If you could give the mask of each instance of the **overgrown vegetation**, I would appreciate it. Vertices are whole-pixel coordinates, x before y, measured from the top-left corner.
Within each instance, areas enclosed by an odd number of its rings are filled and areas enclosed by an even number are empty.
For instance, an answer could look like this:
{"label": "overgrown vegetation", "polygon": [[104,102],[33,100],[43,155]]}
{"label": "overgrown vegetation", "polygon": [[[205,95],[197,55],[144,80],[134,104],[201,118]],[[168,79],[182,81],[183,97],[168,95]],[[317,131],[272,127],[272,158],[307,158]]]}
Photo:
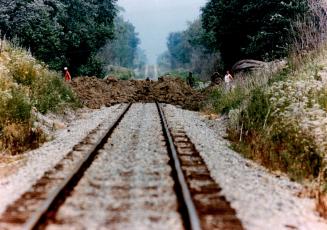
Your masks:
{"label": "overgrown vegetation", "polygon": [[219,50],[221,53],[225,68],[230,68],[236,62],[242,59],[250,59],[263,60],[267,61],[285,57],[288,53],[294,37],[298,35],[292,29],[294,23],[299,17],[303,17],[309,11],[308,0],[287,0],[283,1],[275,0],[265,1],[251,0],[247,1],[237,0],[210,0],[202,10],[202,19],[203,27],[209,36],[209,47]]}
{"label": "overgrown vegetation", "polygon": [[52,68],[56,70],[61,70],[65,66],[69,66],[73,76],[78,75],[89,75],[98,74],[102,67],[100,62],[95,62],[94,58],[99,49],[105,45],[108,39],[113,38],[114,32],[114,26],[113,22],[117,12],[114,0],[85,1],[81,0],[57,0],[53,1],[39,0],[32,0],[28,1],[22,0],[0,0],[0,30],[1,36],[10,39],[14,39],[21,45],[29,49],[34,56],[48,64]]}
{"label": "overgrown vegetation", "polygon": [[68,86],[63,81],[58,73],[49,71],[44,64],[36,60],[27,52],[20,48],[14,47],[6,41],[1,41],[1,45],[2,49],[0,53],[0,151],[6,151],[15,154],[22,152],[28,149],[37,147],[40,143],[44,141],[45,137],[42,132],[38,127],[34,127],[34,117],[32,110],[44,113],[51,111],[56,111],[65,106],[76,107],[80,104]]}
{"label": "overgrown vegetation", "polygon": [[[229,115],[228,135],[235,149],[252,159],[273,170],[278,170],[288,173],[292,179],[298,180],[323,178],[326,172],[327,133],[327,113],[326,109],[327,99],[327,70],[322,66],[327,66],[326,57],[326,17],[327,9],[324,1],[293,1],[281,2],[271,1],[259,4],[255,0],[243,4],[240,11],[230,10],[236,6],[236,1],[227,2],[211,0],[203,10],[203,20],[205,29],[212,32],[215,37],[213,41],[221,51],[225,64],[230,64],[239,58],[247,57],[256,58],[271,58],[288,56],[286,65],[281,62],[274,62],[277,64],[246,74],[238,74],[235,78],[232,89],[226,89],[224,85],[218,86],[212,90],[205,109]],[[241,37],[238,36],[234,39],[224,39],[236,33],[232,28],[239,28],[237,23],[242,17],[246,23],[251,22],[257,25],[254,30],[248,31],[249,27],[244,27],[241,31]],[[270,36],[277,36],[283,30],[280,26],[290,29],[287,37],[283,36],[274,39]],[[246,20],[247,13],[259,10],[264,9],[263,13]],[[258,49],[252,49],[251,42],[256,42]],[[228,18],[229,22],[223,26],[217,27],[223,23]],[[261,31],[276,31],[275,35]],[[219,13],[215,15],[209,14],[214,10]],[[288,18],[282,15],[289,11]],[[284,5],[278,9],[274,8],[280,4]],[[237,55],[233,57],[226,57],[230,54]],[[217,35],[224,33],[227,37]],[[228,46],[234,46],[235,51]],[[226,47],[221,50],[221,46]],[[279,14],[278,18],[275,14]]]}
{"label": "overgrown vegetation", "polygon": [[119,66],[132,69],[137,68],[143,68],[147,62],[146,57],[143,51],[139,47],[140,41],[134,27],[130,22],[126,22],[121,16],[115,17],[114,24],[115,28],[114,35],[114,39],[108,41],[106,45],[102,47],[98,55],[100,59],[106,67],[109,66]]}
{"label": "overgrown vegetation", "polygon": [[201,20],[199,19],[189,24],[188,28],[184,31],[180,32],[174,32],[169,34],[167,41],[167,46],[168,50],[159,56],[157,62],[162,74],[166,72],[178,71],[181,72],[188,72],[190,71],[199,76],[200,79],[204,80],[208,80],[210,75],[214,72],[222,70],[222,64],[220,55],[219,51],[215,51],[208,47],[207,43],[208,39],[208,34],[206,34],[202,26]]}
{"label": "overgrown vegetation", "polygon": [[[279,58],[285,58],[289,53],[290,49],[294,48],[294,40],[300,41],[307,44],[301,44],[301,51],[305,45],[312,48],[312,42],[307,45],[308,38],[313,36],[306,37],[302,37],[300,32],[306,28],[316,19],[315,23],[322,24],[326,21],[318,19],[312,13],[309,5],[316,2],[311,0],[263,1],[253,0],[247,1],[235,0],[231,1],[221,0],[209,0],[202,9],[202,13],[200,18],[189,24],[188,28],[184,31],[174,32],[170,34],[167,40],[167,51],[159,57],[158,62],[160,69],[164,69],[166,73],[172,69],[184,69],[199,74],[202,79],[210,79],[210,76],[215,72],[223,73],[224,70],[231,69],[236,62],[245,59],[252,59],[264,61],[270,61]],[[301,19],[300,26],[295,23]],[[314,32],[320,32],[319,28]]]}

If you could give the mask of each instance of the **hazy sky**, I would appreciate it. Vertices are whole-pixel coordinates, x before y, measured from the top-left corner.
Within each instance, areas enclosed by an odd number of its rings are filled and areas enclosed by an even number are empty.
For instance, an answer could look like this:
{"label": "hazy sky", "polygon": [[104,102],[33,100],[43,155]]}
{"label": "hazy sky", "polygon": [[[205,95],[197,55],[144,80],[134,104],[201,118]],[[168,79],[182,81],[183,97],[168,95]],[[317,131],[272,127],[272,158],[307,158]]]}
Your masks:
{"label": "hazy sky", "polygon": [[135,26],[141,40],[141,48],[145,50],[149,63],[155,63],[158,55],[166,50],[166,40],[170,32],[179,31],[186,29],[188,21],[192,21],[200,16],[200,8],[206,4],[207,0],[118,0],[118,4],[126,10],[123,13],[124,18],[129,21]]}

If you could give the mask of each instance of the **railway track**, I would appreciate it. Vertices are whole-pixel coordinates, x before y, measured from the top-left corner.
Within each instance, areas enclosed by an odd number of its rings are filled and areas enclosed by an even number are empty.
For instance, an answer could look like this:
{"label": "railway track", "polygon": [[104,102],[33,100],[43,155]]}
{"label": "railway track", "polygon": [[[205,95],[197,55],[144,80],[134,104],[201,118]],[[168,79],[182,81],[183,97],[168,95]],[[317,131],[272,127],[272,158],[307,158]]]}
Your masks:
{"label": "railway track", "polygon": [[[243,229],[234,211],[224,197],[219,194],[221,190],[211,177],[205,164],[197,150],[181,127],[176,133],[169,130],[162,106],[158,104],[128,105],[116,121],[98,138],[93,137],[97,131],[91,134],[77,146],[53,169],[45,173],[43,177],[27,192],[4,212],[0,218],[0,229],[148,229]],[[122,139],[126,140],[125,145],[119,144]]]}

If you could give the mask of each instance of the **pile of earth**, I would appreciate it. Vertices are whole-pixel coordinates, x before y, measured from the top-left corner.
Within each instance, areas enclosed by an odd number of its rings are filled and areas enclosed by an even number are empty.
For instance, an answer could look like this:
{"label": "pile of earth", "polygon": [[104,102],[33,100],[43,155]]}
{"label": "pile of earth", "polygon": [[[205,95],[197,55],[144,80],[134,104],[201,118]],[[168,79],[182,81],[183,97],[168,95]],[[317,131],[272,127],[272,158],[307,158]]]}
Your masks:
{"label": "pile of earth", "polygon": [[168,77],[161,77],[158,81],[136,80],[118,80],[114,78],[102,79],[94,77],[82,77],[74,79],[71,83],[71,86],[83,104],[90,108],[96,109],[102,106],[111,106],[118,103],[139,102],[153,102],[157,101],[163,103],[178,105],[184,108],[194,110],[198,110],[203,97],[199,92],[193,89],[182,80],[178,78]]}

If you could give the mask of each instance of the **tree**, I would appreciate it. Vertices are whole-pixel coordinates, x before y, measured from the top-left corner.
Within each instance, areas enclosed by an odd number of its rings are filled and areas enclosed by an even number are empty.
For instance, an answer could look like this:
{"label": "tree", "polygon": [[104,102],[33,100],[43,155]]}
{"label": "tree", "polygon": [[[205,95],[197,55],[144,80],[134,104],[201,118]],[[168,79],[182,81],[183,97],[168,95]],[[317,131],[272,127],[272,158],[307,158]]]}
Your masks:
{"label": "tree", "polygon": [[[100,1],[92,0],[87,1],[79,0],[61,0],[65,6],[65,13],[59,18],[59,22],[63,27],[63,33],[61,37],[65,51],[66,63],[70,65],[73,73],[74,72],[81,75],[91,75],[97,62],[94,62],[93,58],[101,47],[103,47],[108,39],[112,39],[114,34],[114,25],[113,23],[116,12],[114,5],[115,0],[104,0]],[[97,69],[101,69],[101,63],[99,63]],[[90,63],[90,67],[89,71],[87,67]],[[79,71],[80,69],[84,71]]]}
{"label": "tree", "polygon": [[140,64],[139,62],[144,62],[144,53],[140,50],[138,48],[140,41],[134,27],[131,23],[127,22],[121,17],[117,17],[115,20],[115,28],[114,39],[108,40],[106,45],[101,50],[99,55],[106,65],[111,65],[120,66],[128,68],[133,68]]}
{"label": "tree", "polygon": [[308,5],[307,0],[283,0],[285,1],[275,0],[264,1],[258,0],[210,0],[202,10],[202,21],[203,27],[208,35],[213,38],[209,47],[221,51],[222,57],[226,67],[228,68],[233,64],[240,59],[249,58],[267,60],[284,57],[288,52],[289,46],[294,35],[291,29],[293,23],[299,15],[305,14],[308,10]]}
{"label": "tree", "polygon": [[65,65],[69,66],[73,75],[91,75],[93,71],[101,69],[101,63],[93,59],[98,50],[107,43],[107,40],[113,38],[114,26],[113,21],[116,14],[115,0],[90,0],[86,1],[80,0],[19,0],[12,1],[6,0],[0,0],[0,29],[5,36],[10,39],[17,37],[21,45],[30,49],[33,54],[38,58],[44,61],[52,68],[59,70]]}
{"label": "tree", "polygon": [[188,63],[190,63],[190,60],[191,48],[189,43],[183,32],[174,32],[169,34],[167,42],[168,51],[169,51],[171,58],[171,67],[173,68],[177,68],[182,66]]}
{"label": "tree", "polygon": [[201,20],[199,18],[193,22],[188,24],[188,28],[184,31],[171,33],[170,34],[167,40],[167,45],[168,51],[159,56],[157,62],[161,69],[169,71],[169,69],[180,69],[186,71],[191,71],[199,76],[203,79],[208,78],[214,72],[221,70],[221,63],[220,56],[219,52],[207,48],[209,45],[211,40],[210,35],[206,33],[202,26]]}

